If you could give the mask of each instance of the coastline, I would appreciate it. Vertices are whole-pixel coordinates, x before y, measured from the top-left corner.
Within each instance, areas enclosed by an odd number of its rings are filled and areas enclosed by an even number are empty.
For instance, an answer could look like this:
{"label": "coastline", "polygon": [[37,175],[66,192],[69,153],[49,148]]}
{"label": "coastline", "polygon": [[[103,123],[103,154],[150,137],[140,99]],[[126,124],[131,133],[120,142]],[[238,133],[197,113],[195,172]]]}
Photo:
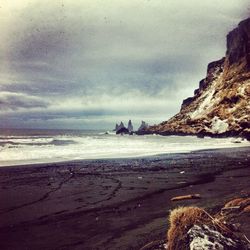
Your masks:
{"label": "coastline", "polygon": [[[208,151],[220,149],[228,149],[241,148],[250,147],[250,143],[246,138],[232,137],[222,137],[224,138],[217,137],[213,137],[219,140],[224,139],[232,140],[230,144],[203,145],[201,145],[195,149],[196,148],[189,149],[185,148],[176,150],[176,149],[172,150],[168,147],[168,152],[158,151],[159,152],[141,153],[132,153],[116,155],[102,155],[104,156],[97,155],[90,157],[86,156],[82,158],[76,157],[77,158],[68,159],[64,157],[37,159],[28,159],[5,161],[0,160],[0,168],[10,167],[31,166],[37,165],[60,164],[64,164],[74,162],[88,161],[103,160],[115,160],[119,159],[123,160],[143,158],[151,158],[178,154],[198,152],[201,151]],[[198,136],[185,134],[184,136],[189,137],[193,137],[198,138]],[[183,137],[182,135],[166,135],[169,136],[178,136]],[[159,136],[164,137],[166,136],[158,134]],[[242,141],[236,141],[240,139]]]}
{"label": "coastline", "polygon": [[249,132],[245,132],[243,133],[235,131],[228,131],[221,133],[212,133],[207,131],[197,132],[196,133],[176,131],[166,131],[162,132],[158,131],[150,131],[151,127],[148,128],[144,130],[135,132],[138,135],[150,135],[154,134],[164,136],[195,136],[199,138],[209,137],[212,138],[233,138],[237,139],[238,138],[245,139],[249,141],[250,141],[250,136]]}
{"label": "coastline", "polygon": [[[153,239],[165,239],[167,228],[167,218],[169,210],[179,205],[195,205],[215,210],[227,200],[245,192],[249,192],[250,166],[250,147],[241,147],[224,149],[202,150],[186,153],[131,158],[70,161],[57,163],[2,167],[0,169],[0,197],[1,201],[0,210],[0,249],[120,249],[138,249]],[[183,201],[174,203],[169,200],[174,196],[181,195],[190,193],[200,193],[202,198],[198,200]]]}

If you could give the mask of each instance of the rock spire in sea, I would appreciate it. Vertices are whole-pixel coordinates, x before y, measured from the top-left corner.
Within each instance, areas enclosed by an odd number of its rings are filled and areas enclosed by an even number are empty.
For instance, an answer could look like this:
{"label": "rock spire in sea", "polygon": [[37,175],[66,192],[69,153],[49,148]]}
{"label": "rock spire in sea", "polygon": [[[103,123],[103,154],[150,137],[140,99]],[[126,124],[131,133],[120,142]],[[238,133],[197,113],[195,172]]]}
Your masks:
{"label": "rock spire in sea", "polygon": [[133,132],[133,126],[131,120],[129,120],[128,125],[128,130],[130,133]]}

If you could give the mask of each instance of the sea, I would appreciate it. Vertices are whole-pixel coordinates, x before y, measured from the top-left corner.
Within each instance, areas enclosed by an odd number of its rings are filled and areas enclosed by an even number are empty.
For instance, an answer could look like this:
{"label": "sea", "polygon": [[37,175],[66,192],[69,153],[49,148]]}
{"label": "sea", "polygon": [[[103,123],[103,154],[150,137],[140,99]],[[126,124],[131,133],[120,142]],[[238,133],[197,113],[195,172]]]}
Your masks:
{"label": "sea", "polygon": [[195,136],[171,136],[149,135],[116,135],[114,131],[80,130],[49,130],[27,129],[0,129],[0,166],[6,166],[21,165],[39,163],[48,163],[69,161],[73,160],[96,159],[100,159],[123,158],[151,156],[174,153],[184,153],[198,150],[250,146],[249,142],[245,140],[232,138],[198,138]]}

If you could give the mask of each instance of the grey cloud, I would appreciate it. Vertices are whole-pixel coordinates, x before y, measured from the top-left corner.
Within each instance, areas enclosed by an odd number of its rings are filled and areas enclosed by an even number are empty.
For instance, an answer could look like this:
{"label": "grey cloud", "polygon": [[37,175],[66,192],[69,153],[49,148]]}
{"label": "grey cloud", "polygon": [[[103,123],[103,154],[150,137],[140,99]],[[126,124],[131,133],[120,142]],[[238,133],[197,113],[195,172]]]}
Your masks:
{"label": "grey cloud", "polygon": [[[160,0],[148,1],[144,0],[122,1],[80,0],[76,2],[69,0],[59,1],[37,0],[33,1],[23,0],[24,4],[13,12],[10,21],[7,16],[0,24],[2,32],[0,39],[0,55],[2,59],[0,67],[0,91],[11,93],[12,97],[2,99],[1,110],[5,109],[14,110],[20,108],[29,110],[33,107],[41,108],[36,115],[29,112],[20,114],[20,119],[35,120],[43,119],[52,122],[55,127],[57,119],[63,120],[68,125],[67,119],[82,119],[87,116],[95,122],[94,117],[104,118],[131,115],[143,117],[146,113],[152,117],[166,119],[178,110],[182,99],[192,94],[200,79],[205,76],[206,66],[210,61],[218,59],[224,55],[225,49],[225,35],[231,29],[243,18],[247,16],[249,4],[247,0],[216,0],[206,1],[192,0],[188,1],[182,0]],[[152,109],[147,106],[144,111],[141,99],[152,102]],[[128,99],[128,107],[120,105],[118,99],[122,103],[127,100],[126,94],[133,98]],[[137,99],[138,107],[131,113],[130,105],[135,104]],[[70,109],[62,105],[67,97]],[[96,103],[94,109],[90,104],[89,111],[85,103]],[[161,104],[154,104],[153,98],[161,100]],[[111,101],[109,105],[105,99],[107,95]],[[54,110],[57,104],[60,110]],[[114,105],[121,108],[115,110]],[[0,11],[4,11],[4,4]],[[74,104],[76,97],[78,101]]]}
{"label": "grey cloud", "polygon": [[38,108],[36,107],[43,108],[47,108],[49,105],[49,103],[45,101],[44,101],[40,98],[33,97],[20,94],[11,93],[5,92],[7,93],[0,93],[0,110],[6,111],[7,110],[29,109],[34,108]]}
{"label": "grey cloud", "polygon": [[58,95],[63,96],[73,94],[78,90],[80,89],[82,95],[83,94],[85,93],[83,87],[79,86],[79,84],[71,81],[69,80],[52,79],[44,77],[45,78],[38,79],[40,78],[34,79],[28,79],[25,81],[11,82],[0,85],[0,91],[6,91],[16,93],[20,93],[32,95],[37,96],[53,96]]}

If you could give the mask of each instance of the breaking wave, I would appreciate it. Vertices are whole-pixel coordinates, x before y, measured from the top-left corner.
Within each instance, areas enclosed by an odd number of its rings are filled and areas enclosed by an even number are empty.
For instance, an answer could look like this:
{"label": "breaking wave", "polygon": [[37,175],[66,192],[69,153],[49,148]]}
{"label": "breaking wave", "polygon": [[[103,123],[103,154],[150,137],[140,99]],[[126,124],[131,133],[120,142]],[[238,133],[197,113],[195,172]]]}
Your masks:
{"label": "breaking wave", "polygon": [[120,136],[113,133],[95,132],[77,132],[53,132],[37,135],[23,134],[18,136],[9,134],[0,136],[0,166],[17,165],[35,163],[44,163],[64,161],[74,160],[89,159],[119,158],[147,156],[172,153],[188,152],[197,150],[222,148],[246,146],[250,145],[248,141],[236,141],[241,143],[235,143],[235,139],[229,138],[203,138],[203,139],[192,136],[161,136],[155,135],[135,136]]}

